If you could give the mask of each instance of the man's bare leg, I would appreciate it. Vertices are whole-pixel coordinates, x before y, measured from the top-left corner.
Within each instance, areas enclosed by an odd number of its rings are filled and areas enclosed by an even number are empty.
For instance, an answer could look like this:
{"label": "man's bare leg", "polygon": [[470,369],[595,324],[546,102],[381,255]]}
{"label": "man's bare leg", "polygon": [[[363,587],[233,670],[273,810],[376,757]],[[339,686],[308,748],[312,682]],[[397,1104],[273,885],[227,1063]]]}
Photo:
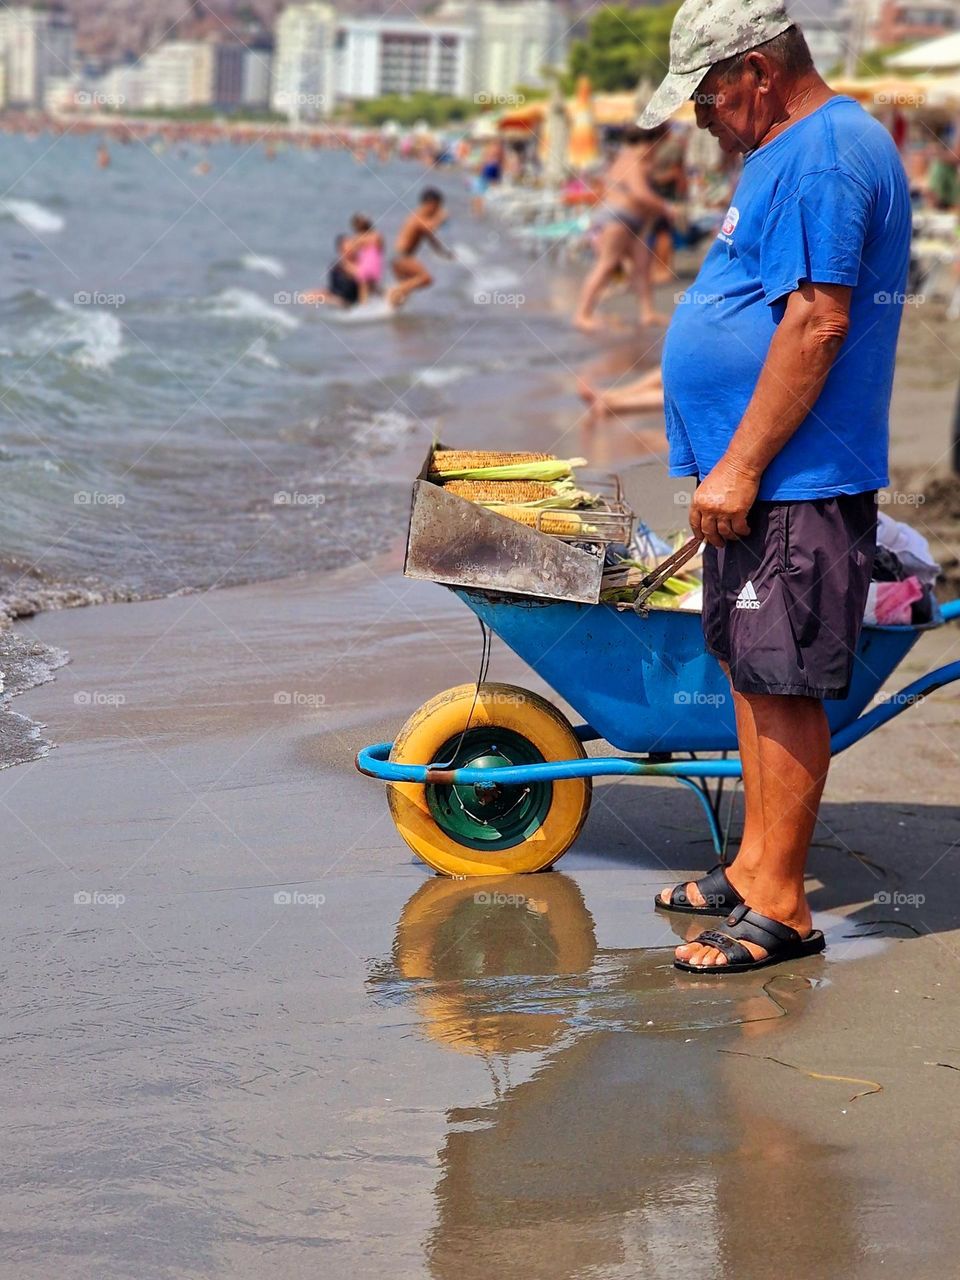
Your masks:
{"label": "man's bare leg", "polygon": [[632,277],[639,302],[639,318],[641,326],[665,326],[668,322],[668,317],[656,311],[652,279],[652,254],[645,240],[640,236],[634,236],[632,249],[633,263]]}
{"label": "man's bare leg", "polygon": [[594,316],[595,309],[604,291],[615,275],[626,254],[626,237],[630,234],[621,224],[612,224],[604,227],[597,244],[597,261],[584,281],[573,318],[574,326],[587,332],[603,328],[603,323]]}
{"label": "man's bare leg", "polygon": [[[803,938],[810,933],[812,919],[804,888],[805,866],[830,761],[830,732],[822,702],[812,698],[777,695],[743,695],[752,713],[756,729],[764,843],[746,899],[751,910],[794,928]],[[725,959],[718,949],[692,942],[679,946],[676,957],[698,965],[724,965]],[[745,941],[744,945],[758,960],[766,954],[762,948]],[[732,882],[740,890],[735,869]]]}
{"label": "man's bare leg", "polygon": [[[742,771],[744,798],[744,825],[739,847],[735,860],[727,869],[727,876],[733,886],[743,898],[747,898],[763,854],[764,844],[764,833],[759,739],[752,707],[748,698],[733,691],[731,687],[735,710],[738,742]],[[685,884],[687,899],[692,905],[701,906],[707,905],[695,881]],[[670,886],[661,893],[661,901],[667,906],[674,886]],[[729,679],[730,674],[728,664],[720,663]]]}

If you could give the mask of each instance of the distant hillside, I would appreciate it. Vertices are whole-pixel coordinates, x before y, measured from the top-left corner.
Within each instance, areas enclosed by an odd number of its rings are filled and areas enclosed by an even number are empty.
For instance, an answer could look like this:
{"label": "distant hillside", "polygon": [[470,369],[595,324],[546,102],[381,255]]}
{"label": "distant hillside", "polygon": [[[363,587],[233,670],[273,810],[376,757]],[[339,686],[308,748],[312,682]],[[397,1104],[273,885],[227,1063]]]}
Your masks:
{"label": "distant hillside", "polygon": [[[197,37],[212,31],[232,31],[241,38],[259,23],[271,29],[277,13],[286,6],[286,0],[194,0],[188,8],[185,0],[60,0],[60,5],[71,14],[76,25],[78,50],[85,56],[113,60],[125,57],[138,57],[162,39]],[[397,19],[425,13],[437,7],[437,0],[356,0],[332,0],[344,14],[373,15],[386,12]],[[567,6],[574,16],[596,9],[596,0],[573,0]]]}

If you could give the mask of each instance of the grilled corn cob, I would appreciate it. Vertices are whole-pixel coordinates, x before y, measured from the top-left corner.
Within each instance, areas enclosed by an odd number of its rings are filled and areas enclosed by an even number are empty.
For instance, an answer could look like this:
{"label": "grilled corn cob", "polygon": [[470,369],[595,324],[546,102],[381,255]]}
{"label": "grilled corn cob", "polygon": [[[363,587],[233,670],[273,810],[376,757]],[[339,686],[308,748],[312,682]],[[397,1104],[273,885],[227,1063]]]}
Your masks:
{"label": "grilled corn cob", "polygon": [[545,511],[510,504],[492,505],[491,510],[500,515],[546,534],[563,537],[573,537],[586,535],[595,532],[595,527],[575,512]]}
{"label": "grilled corn cob", "polygon": [[512,480],[507,481],[485,480],[452,480],[444,483],[444,490],[472,502],[481,504],[494,503],[520,504],[555,499],[558,495],[558,487],[555,483],[547,482]]}
{"label": "grilled corn cob", "polygon": [[430,470],[432,474],[442,474],[495,466],[523,464],[533,462],[556,461],[553,456],[545,453],[465,450],[451,450],[435,450],[431,461]]}

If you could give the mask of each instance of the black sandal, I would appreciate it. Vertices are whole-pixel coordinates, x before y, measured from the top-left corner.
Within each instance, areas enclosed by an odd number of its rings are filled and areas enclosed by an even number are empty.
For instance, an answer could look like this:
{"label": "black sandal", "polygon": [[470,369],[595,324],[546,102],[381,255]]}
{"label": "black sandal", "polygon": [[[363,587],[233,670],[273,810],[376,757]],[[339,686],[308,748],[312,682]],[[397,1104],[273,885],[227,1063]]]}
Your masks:
{"label": "black sandal", "polygon": [[[804,939],[792,928],[751,910],[745,903],[730,915],[725,932],[710,929],[697,937],[693,942],[718,949],[726,957],[726,965],[695,965],[683,960],[674,960],[675,968],[700,974],[712,973],[717,974],[745,972],[823,952],[826,941],[821,931],[815,929]],[[760,946],[768,953],[764,958],[756,960],[739,939]]]}
{"label": "black sandal", "polygon": [[696,882],[705,901],[705,905],[699,906],[689,902],[686,893],[686,881],[674,887],[668,903],[664,902],[658,893],[655,899],[655,906],[658,910],[697,915],[718,916],[727,916],[743,903],[743,899],[728,879],[723,864],[717,864],[713,869]]}

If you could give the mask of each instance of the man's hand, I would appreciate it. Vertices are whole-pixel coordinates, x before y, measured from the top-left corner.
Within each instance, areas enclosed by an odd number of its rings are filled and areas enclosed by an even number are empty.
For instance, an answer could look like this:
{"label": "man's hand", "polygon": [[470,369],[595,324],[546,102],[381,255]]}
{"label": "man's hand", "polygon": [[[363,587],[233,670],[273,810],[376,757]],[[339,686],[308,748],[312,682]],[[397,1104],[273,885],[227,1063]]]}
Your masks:
{"label": "man's hand", "polygon": [[695,491],[690,513],[690,526],[694,533],[715,547],[722,548],[725,543],[751,533],[746,516],[756,500],[761,476],[724,456]]}

